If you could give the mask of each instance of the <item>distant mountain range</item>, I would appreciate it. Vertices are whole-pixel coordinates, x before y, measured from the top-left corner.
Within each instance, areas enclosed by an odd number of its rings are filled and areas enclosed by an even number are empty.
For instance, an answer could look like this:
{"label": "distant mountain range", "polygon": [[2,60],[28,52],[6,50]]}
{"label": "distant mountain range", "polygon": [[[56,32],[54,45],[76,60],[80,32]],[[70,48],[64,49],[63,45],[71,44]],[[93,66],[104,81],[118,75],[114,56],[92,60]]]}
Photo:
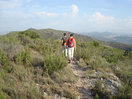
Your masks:
{"label": "distant mountain range", "polygon": [[130,35],[126,34],[120,34],[120,35],[116,33],[105,32],[99,33],[101,32],[93,32],[89,33],[82,33],[84,34],[97,39],[107,41],[118,42],[130,45],[132,46],[132,35],[128,34]]}

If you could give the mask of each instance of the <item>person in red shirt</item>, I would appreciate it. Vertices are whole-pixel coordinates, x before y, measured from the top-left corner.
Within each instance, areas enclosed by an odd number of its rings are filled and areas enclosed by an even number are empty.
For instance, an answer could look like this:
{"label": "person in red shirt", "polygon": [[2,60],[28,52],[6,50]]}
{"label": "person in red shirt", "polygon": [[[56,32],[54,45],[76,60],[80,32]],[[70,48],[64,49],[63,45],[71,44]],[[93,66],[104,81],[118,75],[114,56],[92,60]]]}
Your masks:
{"label": "person in red shirt", "polygon": [[72,63],[74,54],[74,51],[76,51],[76,42],[73,36],[73,34],[70,34],[70,37],[67,39],[66,46],[68,50],[68,57],[69,63]]}

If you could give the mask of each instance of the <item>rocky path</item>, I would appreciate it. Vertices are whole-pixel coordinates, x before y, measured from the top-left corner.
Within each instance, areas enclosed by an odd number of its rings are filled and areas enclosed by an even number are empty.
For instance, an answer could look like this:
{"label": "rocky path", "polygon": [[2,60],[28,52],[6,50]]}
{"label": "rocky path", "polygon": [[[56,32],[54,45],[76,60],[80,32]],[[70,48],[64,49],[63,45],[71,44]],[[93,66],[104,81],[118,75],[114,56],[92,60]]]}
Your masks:
{"label": "rocky path", "polygon": [[85,76],[86,69],[87,71],[86,67],[80,67],[76,64],[70,64],[71,69],[73,73],[77,78],[76,87],[79,94],[78,99],[94,99],[91,92],[91,85],[90,83],[91,81],[83,76]]}
{"label": "rocky path", "polygon": [[[106,92],[116,96],[118,92],[118,87],[122,86],[121,85],[120,79],[113,73],[111,72],[106,73],[105,75],[107,75],[106,78],[101,78],[105,76],[104,75],[101,71],[97,71],[93,70],[93,71],[87,78],[86,75],[86,71],[87,73],[89,69],[88,65],[87,67],[80,67],[75,63],[71,64],[69,64],[69,66],[72,71],[72,72],[75,76],[77,80],[74,84],[73,86],[72,84],[68,82],[64,83],[69,86],[76,95],[78,97],[75,99],[94,99],[93,92],[94,91],[92,91],[95,86],[97,82],[101,81],[101,86],[99,87],[105,88],[105,90]],[[56,95],[52,95],[54,96],[49,99],[68,99],[70,98],[63,97],[57,94],[54,94]],[[44,94],[47,94],[47,93],[44,92]],[[47,96],[49,95],[45,95]],[[71,87],[72,86],[74,87]]]}

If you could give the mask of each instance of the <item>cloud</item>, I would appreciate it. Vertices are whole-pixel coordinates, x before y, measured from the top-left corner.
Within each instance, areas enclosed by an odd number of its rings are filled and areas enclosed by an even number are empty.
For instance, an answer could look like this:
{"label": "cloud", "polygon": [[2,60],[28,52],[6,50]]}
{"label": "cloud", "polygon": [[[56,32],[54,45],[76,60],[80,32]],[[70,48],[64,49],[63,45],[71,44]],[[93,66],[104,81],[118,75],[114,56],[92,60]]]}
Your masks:
{"label": "cloud", "polygon": [[3,10],[15,8],[20,6],[22,5],[18,2],[13,0],[11,1],[12,0],[8,1],[0,1],[0,9]]}
{"label": "cloud", "polygon": [[115,18],[112,16],[105,16],[99,12],[97,12],[94,14],[90,17],[89,16],[89,21],[97,24],[103,24],[111,22],[109,23],[111,23],[115,21]]}
{"label": "cloud", "polygon": [[44,12],[39,12],[35,13],[39,16],[44,17],[46,16],[51,17],[58,17],[60,15],[56,13],[46,12],[42,11]]}
{"label": "cloud", "polygon": [[87,22],[86,25],[87,27],[89,24],[90,28],[88,28],[92,30],[90,31],[97,31],[102,32],[107,31],[111,32],[124,33],[122,32],[127,33],[131,33],[132,29],[131,26],[132,28],[132,18],[128,18],[120,19],[113,16],[108,16],[101,14],[103,13],[97,12],[92,15],[90,16],[86,15],[88,16],[86,16],[88,21],[85,22]]}
{"label": "cloud", "polygon": [[118,23],[115,17],[111,16],[106,16],[100,13],[101,12],[97,12],[93,14],[93,15],[88,17],[88,23],[90,24],[91,28],[92,28],[96,31],[103,31],[112,30],[116,29],[118,24],[116,23]]}
{"label": "cloud", "polygon": [[17,9],[15,8],[19,9],[17,8],[22,8],[23,5],[28,4],[33,0],[0,0],[0,10],[6,10]]}
{"label": "cloud", "polygon": [[132,27],[132,18],[129,18],[127,24],[128,27]]}
{"label": "cloud", "polygon": [[47,16],[56,17],[60,16],[56,13],[47,13]]}
{"label": "cloud", "polygon": [[[82,32],[82,31],[86,32],[97,31],[102,32],[106,31],[113,32],[131,32],[132,30],[132,18],[123,18],[125,19],[119,18],[117,19],[116,17],[108,15],[105,15],[104,11],[99,9],[94,9],[98,12],[93,11],[91,12],[96,12],[91,15],[92,14],[88,12],[84,12],[79,9],[77,5],[73,4],[71,5],[67,5],[63,7],[54,9],[54,6],[53,8],[49,7],[44,8],[45,6],[37,4],[31,0],[0,0],[0,14],[1,12],[0,19],[0,25],[1,29],[0,31],[4,31],[9,30],[9,31],[14,30],[20,30],[32,27],[35,28],[51,28],[62,29],[77,32]],[[58,12],[53,12],[57,9],[62,9]]]}
{"label": "cloud", "polygon": [[72,9],[72,15],[75,16],[79,11],[78,6],[74,4],[73,3],[71,7]]}

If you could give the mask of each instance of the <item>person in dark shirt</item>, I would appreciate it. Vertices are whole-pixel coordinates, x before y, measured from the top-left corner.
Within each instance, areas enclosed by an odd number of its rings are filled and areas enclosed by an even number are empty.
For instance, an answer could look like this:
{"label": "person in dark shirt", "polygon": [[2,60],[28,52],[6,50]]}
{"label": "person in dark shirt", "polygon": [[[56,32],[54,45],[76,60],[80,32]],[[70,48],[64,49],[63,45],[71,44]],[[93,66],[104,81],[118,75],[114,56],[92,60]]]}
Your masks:
{"label": "person in dark shirt", "polygon": [[61,41],[62,51],[65,55],[66,59],[67,57],[67,50],[66,45],[67,37],[67,33],[64,33],[64,37],[62,37]]}

